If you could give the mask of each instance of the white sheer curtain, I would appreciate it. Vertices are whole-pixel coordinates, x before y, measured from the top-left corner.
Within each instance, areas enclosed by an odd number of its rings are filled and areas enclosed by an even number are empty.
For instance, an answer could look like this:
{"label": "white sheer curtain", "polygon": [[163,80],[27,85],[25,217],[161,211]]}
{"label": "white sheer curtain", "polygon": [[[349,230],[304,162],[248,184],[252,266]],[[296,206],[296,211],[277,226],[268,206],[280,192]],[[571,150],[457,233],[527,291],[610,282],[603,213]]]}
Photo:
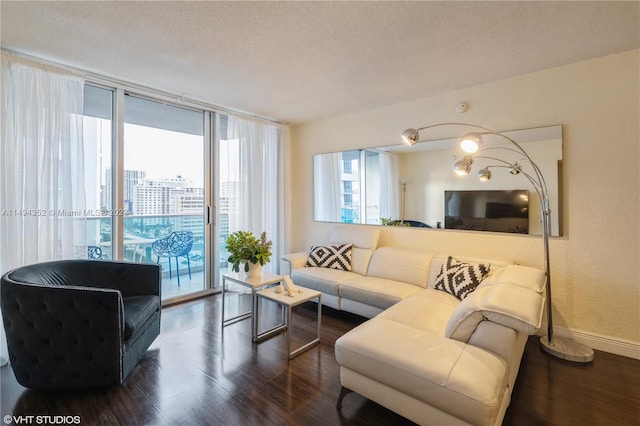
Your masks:
{"label": "white sheer curtain", "polygon": [[395,219],[400,219],[399,210],[399,183],[398,160],[396,156],[381,151],[379,155],[380,177],[380,217]]}
{"label": "white sheer curtain", "polygon": [[272,243],[272,253],[271,262],[265,266],[266,271],[279,272],[279,259],[286,251],[285,242],[286,238],[285,221],[286,203],[284,187],[285,177],[285,159],[288,141],[288,129],[272,125],[233,116],[228,116],[227,139],[238,143],[238,167],[237,182],[230,190],[234,192],[229,198],[235,200],[234,213],[229,215],[229,233],[239,230],[250,231],[258,237],[264,230]]}
{"label": "white sheer curtain", "polygon": [[22,265],[54,259],[86,256],[86,235],[84,171],[82,133],[83,93],[83,79],[60,70],[3,52],[2,57],[2,136],[0,150],[0,272]]}
{"label": "white sheer curtain", "polygon": [[341,222],[341,196],[342,174],[341,170],[342,152],[336,152],[314,156],[314,216],[315,220],[337,222]]}

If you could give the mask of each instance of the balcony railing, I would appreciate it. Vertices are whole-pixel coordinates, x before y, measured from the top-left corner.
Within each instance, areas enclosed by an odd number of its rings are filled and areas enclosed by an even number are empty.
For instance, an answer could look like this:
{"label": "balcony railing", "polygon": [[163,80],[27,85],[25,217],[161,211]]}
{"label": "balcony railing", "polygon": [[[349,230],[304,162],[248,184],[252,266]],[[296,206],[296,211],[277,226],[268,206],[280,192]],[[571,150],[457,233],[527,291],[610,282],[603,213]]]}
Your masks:
{"label": "balcony railing", "polygon": [[[149,215],[130,215],[124,216],[123,254],[125,260],[146,263],[156,263],[157,259],[152,250],[153,241],[166,237],[174,231],[192,231],[194,239],[190,257],[192,271],[202,270],[205,257],[204,248],[204,217],[200,212],[191,214]],[[87,245],[101,247],[104,258],[111,258],[113,236],[111,226],[111,217],[87,217]],[[228,233],[228,229],[222,229],[220,237],[221,246],[219,250],[221,261],[226,264],[226,254],[223,246]],[[160,261],[163,266],[163,270],[168,270],[167,258],[161,258]],[[221,220],[222,225],[229,221]]]}

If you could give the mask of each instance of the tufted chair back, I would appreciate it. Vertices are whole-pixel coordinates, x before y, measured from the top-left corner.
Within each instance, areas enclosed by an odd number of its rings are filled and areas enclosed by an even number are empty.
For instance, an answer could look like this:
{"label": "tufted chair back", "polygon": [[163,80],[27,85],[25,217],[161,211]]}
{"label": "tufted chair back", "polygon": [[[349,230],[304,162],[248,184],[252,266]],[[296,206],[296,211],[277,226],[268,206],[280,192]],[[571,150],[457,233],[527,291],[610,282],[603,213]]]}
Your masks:
{"label": "tufted chair back", "polygon": [[21,267],[8,272],[0,278],[0,299],[10,361],[18,382],[27,388],[58,389],[102,387],[121,383],[142,357],[160,331],[160,268],[156,265],[78,259],[47,262]]}

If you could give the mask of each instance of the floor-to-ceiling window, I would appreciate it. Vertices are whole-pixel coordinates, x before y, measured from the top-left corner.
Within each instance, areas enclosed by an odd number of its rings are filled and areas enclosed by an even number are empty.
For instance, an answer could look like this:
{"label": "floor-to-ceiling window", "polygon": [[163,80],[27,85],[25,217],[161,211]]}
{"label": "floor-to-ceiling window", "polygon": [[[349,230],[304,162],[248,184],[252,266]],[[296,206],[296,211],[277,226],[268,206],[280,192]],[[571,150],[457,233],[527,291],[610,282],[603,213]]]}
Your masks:
{"label": "floor-to-ceiling window", "polygon": [[226,240],[230,232],[237,230],[250,230],[257,235],[264,231],[273,242],[273,256],[267,268],[275,272],[283,247],[283,229],[282,218],[283,198],[282,149],[279,128],[275,125],[223,114],[170,100],[163,96],[142,95],[121,87],[111,87],[88,83],[85,90],[85,120],[84,137],[87,175],[88,207],[94,213],[87,219],[89,257],[161,264],[163,272],[163,300],[177,301],[187,297],[219,290],[220,276],[227,268]]}
{"label": "floor-to-ceiling window", "polygon": [[[210,187],[205,168],[210,167],[206,139],[212,139],[206,130],[207,112],[178,106],[87,84],[85,88],[85,113],[84,124],[85,168],[87,172],[87,241],[89,257],[161,264],[162,270],[162,300],[182,298],[210,288],[207,270],[209,266],[207,244],[210,221],[208,205]],[[119,115],[113,113],[118,96],[122,97],[119,103],[123,108]],[[120,116],[122,121],[120,133],[113,121]]]}
{"label": "floor-to-ceiling window", "polygon": [[206,258],[205,247],[205,191],[207,187],[204,176],[205,164],[204,112],[183,108],[134,96],[126,95],[124,101],[124,133],[122,183],[124,218],[123,254],[125,259],[140,262],[159,262],[163,270],[163,299],[204,291]]}

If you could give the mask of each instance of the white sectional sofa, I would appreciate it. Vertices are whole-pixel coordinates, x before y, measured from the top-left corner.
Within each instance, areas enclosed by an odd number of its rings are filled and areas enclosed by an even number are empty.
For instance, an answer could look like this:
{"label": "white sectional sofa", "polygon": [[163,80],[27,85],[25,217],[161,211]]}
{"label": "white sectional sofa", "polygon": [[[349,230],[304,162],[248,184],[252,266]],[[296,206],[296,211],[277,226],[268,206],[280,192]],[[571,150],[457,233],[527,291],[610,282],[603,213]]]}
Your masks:
{"label": "white sectional sofa", "polygon": [[[528,335],[534,334],[541,325],[544,302],[545,273],[539,269],[516,265],[512,262],[458,256],[454,253],[432,253],[401,247],[378,247],[380,227],[341,225],[332,230],[328,245],[353,244],[350,271],[306,266],[309,252],[291,254],[283,257],[285,270],[296,284],[321,291],[323,304],[371,318],[337,340],[335,346],[336,359],[340,367],[342,389],[337,404],[340,409],[344,397],[351,392],[356,392],[420,424],[448,425],[453,424],[500,425],[507,409]],[[435,289],[436,280],[449,256],[470,264],[490,263],[490,270],[477,287],[462,300],[451,293]]]}

